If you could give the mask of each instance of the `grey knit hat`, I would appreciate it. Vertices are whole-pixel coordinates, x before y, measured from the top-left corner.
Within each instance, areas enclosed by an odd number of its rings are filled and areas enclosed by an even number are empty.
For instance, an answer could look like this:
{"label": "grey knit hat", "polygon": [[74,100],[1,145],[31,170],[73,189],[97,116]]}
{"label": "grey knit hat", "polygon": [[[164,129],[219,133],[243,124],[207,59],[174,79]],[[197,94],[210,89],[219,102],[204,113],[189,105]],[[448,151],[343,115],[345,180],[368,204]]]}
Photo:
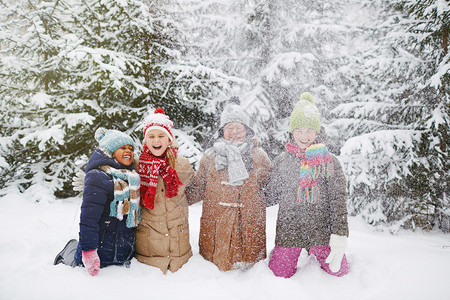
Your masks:
{"label": "grey knit hat", "polygon": [[219,130],[223,136],[223,129],[225,125],[231,122],[238,122],[244,125],[247,131],[247,136],[251,137],[254,135],[254,131],[250,127],[250,117],[245,113],[240,105],[240,99],[237,97],[231,97],[225,106],[220,119],[220,128]]}

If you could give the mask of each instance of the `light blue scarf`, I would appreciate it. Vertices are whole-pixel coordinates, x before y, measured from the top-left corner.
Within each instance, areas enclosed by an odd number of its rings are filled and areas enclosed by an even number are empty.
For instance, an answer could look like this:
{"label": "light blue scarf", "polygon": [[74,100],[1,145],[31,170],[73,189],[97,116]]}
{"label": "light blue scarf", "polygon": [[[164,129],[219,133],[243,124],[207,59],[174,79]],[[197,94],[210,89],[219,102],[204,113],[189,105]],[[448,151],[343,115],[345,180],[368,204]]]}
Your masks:
{"label": "light blue scarf", "polygon": [[116,217],[120,220],[123,220],[123,216],[127,214],[126,226],[129,228],[136,227],[141,219],[140,212],[140,178],[136,171],[132,170],[132,171],[124,169],[116,169],[106,165],[99,168],[112,176],[114,185],[114,199],[110,205],[110,216]]}

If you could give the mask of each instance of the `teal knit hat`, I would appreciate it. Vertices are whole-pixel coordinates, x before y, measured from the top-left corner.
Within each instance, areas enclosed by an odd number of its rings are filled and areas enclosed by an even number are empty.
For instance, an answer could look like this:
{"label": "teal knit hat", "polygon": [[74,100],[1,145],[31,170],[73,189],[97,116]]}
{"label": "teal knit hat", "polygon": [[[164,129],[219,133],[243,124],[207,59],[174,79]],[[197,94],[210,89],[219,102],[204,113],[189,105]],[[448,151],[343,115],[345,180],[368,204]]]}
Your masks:
{"label": "teal knit hat", "polygon": [[310,128],[314,129],[318,133],[320,133],[321,123],[320,118],[320,114],[318,109],[314,103],[314,97],[310,93],[306,92],[301,94],[300,99],[296,104],[291,114],[290,119],[290,132],[292,133],[295,129],[300,128]]}
{"label": "teal knit hat", "polygon": [[117,130],[108,130],[102,127],[101,127],[96,130],[95,134],[95,138],[99,143],[99,147],[107,151],[111,155],[119,148],[125,145],[130,145],[135,148],[133,139],[128,135],[124,133]]}

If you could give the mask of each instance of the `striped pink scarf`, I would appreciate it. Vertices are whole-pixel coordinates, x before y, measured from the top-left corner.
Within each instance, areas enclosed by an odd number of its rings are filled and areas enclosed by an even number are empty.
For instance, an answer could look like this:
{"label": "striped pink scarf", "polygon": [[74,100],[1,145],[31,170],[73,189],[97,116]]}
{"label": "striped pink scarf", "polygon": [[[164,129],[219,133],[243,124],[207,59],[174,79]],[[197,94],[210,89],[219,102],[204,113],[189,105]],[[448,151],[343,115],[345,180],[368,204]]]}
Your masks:
{"label": "striped pink scarf", "polygon": [[333,160],[325,144],[320,143],[311,145],[311,146],[305,149],[300,148],[297,144],[291,143],[286,143],[286,150],[302,160],[299,175],[299,185],[297,201],[300,203],[316,203],[320,197],[320,189],[317,184],[317,181],[319,177],[328,179],[334,176],[334,167]]}

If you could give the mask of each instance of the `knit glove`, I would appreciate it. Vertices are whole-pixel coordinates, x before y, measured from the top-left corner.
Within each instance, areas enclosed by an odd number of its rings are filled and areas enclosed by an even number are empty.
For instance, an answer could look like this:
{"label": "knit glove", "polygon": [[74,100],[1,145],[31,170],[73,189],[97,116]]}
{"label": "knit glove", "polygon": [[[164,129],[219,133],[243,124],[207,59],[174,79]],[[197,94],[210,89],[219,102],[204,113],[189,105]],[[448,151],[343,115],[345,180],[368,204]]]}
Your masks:
{"label": "knit glove", "polygon": [[75,191],[79,191],[83,192],[84,188],[84,184],[85,174],[83,171],[80,171],[76,172],[73,178],[72,184],[74,192]]}
{"label": "knit glove", "polygon": [[82,261],[89,274],[93,276],[97,275],[100,269],[100,259],[97,253],[97,250],[90,250],[88,251],[83,251],[82,254]]}
{"label": "knit glove", "polygon": [[341,267],[341,263],[347,244],[347,237],[345,236],[341,236],[333,234],[331,234],[330,239],[329,246],[330,244],[331,251],[329,255],[326,260],[326,263],[328,263],[331,271],[335,272],[339,271]]}

